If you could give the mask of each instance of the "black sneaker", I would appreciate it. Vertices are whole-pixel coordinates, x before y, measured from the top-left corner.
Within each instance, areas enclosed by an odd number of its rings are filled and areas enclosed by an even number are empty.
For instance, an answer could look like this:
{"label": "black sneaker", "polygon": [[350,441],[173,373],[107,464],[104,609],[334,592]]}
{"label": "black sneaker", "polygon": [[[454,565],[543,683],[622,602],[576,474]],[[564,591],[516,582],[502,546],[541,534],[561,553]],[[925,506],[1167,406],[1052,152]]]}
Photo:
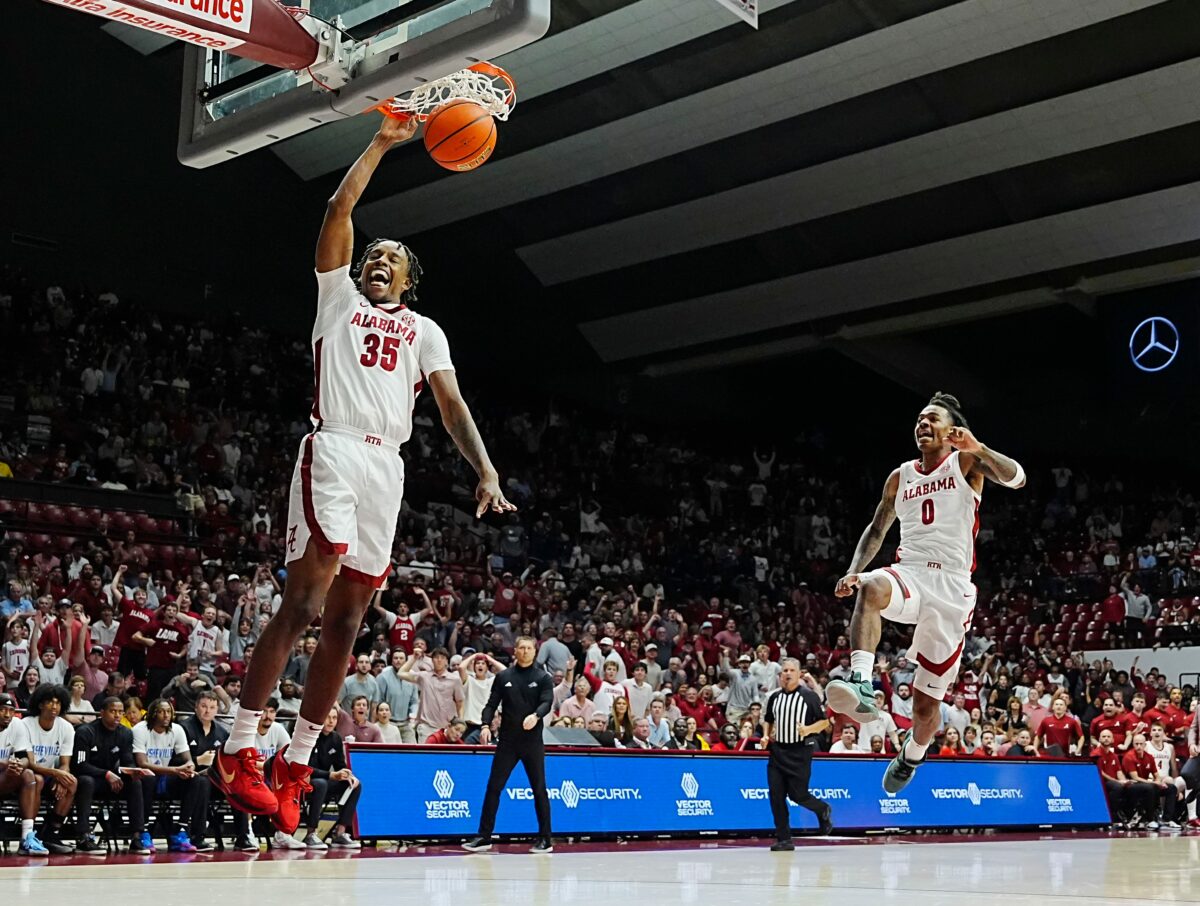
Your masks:
{"label": "black sneaker", "polygon": [[51,854],[62,855],[69,855],[75,853],[75,848],[72,846],[63,842],[56,836],[45,836],[43,840],[45,847],[49,850]]}
{"label": "black sneaker", "polygon": [[834,826],[831,819],[832,809],[827,803],[822,803],[822,807],[818,814],[819,826],[818,831],[819,835],[826,836],[831,834]]}
{"label": "black sneaker", "polygon": [[490,851],[493,844],[492,838],[480,836],[463,843],[462,848],[467,851],[473,853]]}
{"label": "black sneaker", "polygon": [[89,835],[82,838],[76,843],[75,850],[76,854],[106,856],[108,851],[106,847],[100,845],[94,836]]}
{"label": "black sneaker", "polygon": [[204,840],[192,841],[196,852],[214,852],[216,848],[214,841]]}
{"label": "black sneaker", "polygon": [[795,845],[792,839],[788,839],[786,840],[780,840],[776,842],[770,847],[770,851],[775,852],[795,851]]}
{"label": "black sneaker", "polygon": [[234,849],[240,852],[260,852],[260,846],[256,839],[252,840],[248,838],[238,838],[234,844]]}
{"label": "black sneaker", "polygon": [[135,855],[151,855],[153,851],[137,836],[130,841],[128,849],[128,854]]}
{"label": "black sneaker", "polygon": [[538,837],[529,851],[532,854],[545,854],[553,851],[553,844],[549,837]]}

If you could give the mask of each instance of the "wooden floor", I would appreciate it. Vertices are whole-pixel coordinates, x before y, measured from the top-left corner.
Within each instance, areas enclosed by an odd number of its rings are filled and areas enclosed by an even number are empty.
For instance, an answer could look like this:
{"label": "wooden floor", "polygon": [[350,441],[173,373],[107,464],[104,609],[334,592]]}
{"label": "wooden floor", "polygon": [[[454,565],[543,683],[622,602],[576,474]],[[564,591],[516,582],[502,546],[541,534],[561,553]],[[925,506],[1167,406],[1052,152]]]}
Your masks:
{"label": "wooden floor", "polygon": [[899,903],[921,906],[996,904],[1016,906],[1200,903],[1200,835],[1129,835],[1096,833],[1052,836],[917,837],[803,841],[794,853],[770,853],[762,841],[677,841],[641,844],[560,845],[553,855],[531,856],[515,843],[488,855],[462,855],[450,847],[362,852],[230,854],[178,856],[0,860],[0,902],[56,906],[136,902],[271,906],[347,904],[449,906],[462,903],[504,906],[638,906],[816,904],[859,906]]}

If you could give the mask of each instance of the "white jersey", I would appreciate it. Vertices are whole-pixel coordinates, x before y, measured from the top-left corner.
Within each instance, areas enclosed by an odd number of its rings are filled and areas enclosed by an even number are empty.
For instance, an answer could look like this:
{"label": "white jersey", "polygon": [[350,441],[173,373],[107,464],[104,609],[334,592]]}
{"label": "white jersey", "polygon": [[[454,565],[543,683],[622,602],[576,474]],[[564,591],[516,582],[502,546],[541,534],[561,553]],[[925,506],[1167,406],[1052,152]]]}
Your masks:
{"label": "white jersey", "polygon": [[135,725],[132,731],[133,740],[132,751],[136,754],[145,754],[150,764],[157,766],[169,766],[174,755],[182,755],[190,752],[185,732],[181,725],[173,722],[166,733],[151,730],[147,722],[143,721]]}
{"label": "white jersey", "polygon": [[312,422],[318,428],[323,421],[360,430],[401,445],[411,436],[413,408],[426,376],[437,371],[454,370],[445,334],[436,323],[401,304],[373,306],[359,291],[346,266],[326,273],[317,272],[318,300],[313,336],[315,383]]}
{"label": "white jersey", "polygon": [[43,767],[58,769],[61,757],[65,756],[69,758],[73,753],[73,747],[75,728],[62,717],[56,717],[50,731],[42,730],[38,716],[28,716],[22,719],[29,738],[29,753],[31,761]]}
{"label": "white jersey", "polygon": [[12,718],[5,729],[0,730],[0,762],[10,761],[17,753],[28,753],[30,745],[27,729],[22,719]]}
{"label": "white jersey", "polygon": [[279,722],[273,722],[267,729],[265,734],[256,734],[255,741],[255,747],[264,760],[271,758],[282,748],[290,743],[290,734]]}
{"label": "white jersey", "polygon": [[919,471],[919,461],[909,461],[900,466],[899,484],[896,496],[895,511],[900,523],[900,545],[897,550],[897,561],[906,565],[958,571],[966,573],[973,572],[975,567],[975,536],[978,530],[978,514],[980,498],[963,475],[958,451],[952,451],[928,476]]}
{"label": "white jersey", "polygon": [[1170,743],[1165,741],[1161,750],[1155,748],[1151,740],[1147,740],[1146,745],[1146,752],[1154,759],[1159,776],[1165,779],[1171,777],[1171,764],[1174,753],[1174,749]]}

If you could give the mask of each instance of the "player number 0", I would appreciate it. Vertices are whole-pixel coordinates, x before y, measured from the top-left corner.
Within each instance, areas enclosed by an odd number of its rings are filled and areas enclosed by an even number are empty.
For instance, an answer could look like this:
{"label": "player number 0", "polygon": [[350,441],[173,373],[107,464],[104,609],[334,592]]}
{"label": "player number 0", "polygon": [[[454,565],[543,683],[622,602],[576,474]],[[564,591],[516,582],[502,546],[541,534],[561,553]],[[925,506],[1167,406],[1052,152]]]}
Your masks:
{"label": "player number 0", "polygon": [[932,499],[927,498],[922,503],[921,512],[923,524],[928,525],[933,523],[935,515],[934,510],[934,503]]}

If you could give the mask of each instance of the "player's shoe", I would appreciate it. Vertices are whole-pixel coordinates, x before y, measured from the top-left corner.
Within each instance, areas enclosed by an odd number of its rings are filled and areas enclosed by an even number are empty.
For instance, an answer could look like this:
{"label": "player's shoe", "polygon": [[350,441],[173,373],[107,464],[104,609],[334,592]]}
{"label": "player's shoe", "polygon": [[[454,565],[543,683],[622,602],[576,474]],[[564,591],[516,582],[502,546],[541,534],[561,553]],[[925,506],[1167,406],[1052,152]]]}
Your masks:
{"label": "player's shoe", "polygon": [[879,718],[879,711],[875,703],[875,690],[869,679],[865,680],[855,671],[848,680],[838,679],[830,680],[826,686],[826,696],[829,707],[834,711],[849,717],[859,723],[871,722]]}
{"label": "player's shoe", "polygon": [[22,839],[19,845],[18,854],[22,856],[48,856],[50,853],[33,831],[29,831]]}
{"label": "player's shoe", "polygon": [[276,754],[272,763],[270,785],[279,807],[271,816],[271,820],[278,830],[289,836],[295,833],[300,823],[302,796],[313,790],[308,778],[312,775],[312,769],[309,765],[289,762],[284,756],[288,748],[285,744]]}
{"label": "player's shoe", "polygon": [[481,836],[470,840],[462,844],[462,848],[467,851],[474,853],[491,851],[493,845],[492,838]]}
{"label": "player's shoe", "polygon": [[76,854],[99,856],[106,856],[108,851],[107,848],[99,844],[93,835],[87,835],[82,838],[76,843],[75,850]]}
{"label": "player's shoe", "polygon": [[293,836],[278,830],[271,839],[270,842],[272,849],[296,850],[307,850],[306,844]]}
{"label": "player's shoe", "polygon": [[275,794],[267,785],[264,778],[262,758],[255,748],[245,748],[232,756],[218,746],[212,767],[207,773],[212,782],[224,795],[229,804],[240,811],[255,815],[273,815],[279,811],[279,802]]}
{"label": "player's shoe", "polygon": [[139,845],[139,854],[153,854],[157,852],[152,836],[147,832],[143,832],[140,836],[137,841]]}
{"label": "player's shoe", "polygon": [[234,849],[240,852],[252,852],[256,853],[260,851],[260,845],[255,835],[252,833],[246,837],[241,837],[236,840],[234,845]]}
{"label": "player's shoe", "polygon": [[770,851],[775,852],[790,852],[795,850],[795,842],[791,839],[779,840],[770,846]]}
{"label": "player's shoe", "polygon": [[180,831],[176,833],[168,836],[168,851],[180,853],[195,853],[197,849],[185,831]]}
{"label": "player's shoe", "polygon": [[550,837],[537,837],[529,852],[532,854],[547,854],[553,852],[554,848]]}
{"label": "player's shoe", "polygon": [[344,830],[331,835],[329,839],[329,845],[334,848],[347,849],[361,849],[362,845],[359,841],[352,838]]}
{"label": "player's shoe", "polygon": [[310,833],[305,838],[304,843],[307,848],[312,851],[325,851],[330,847],[315,833]]}
{"label": "player's shoe", "polygon": [[925,759],[914,762],[909,761],[904,755],[908,734],[901,743],[898,755],[889,763],[883,775],[882,784],[886,793],[894,795],[900,792],[911,781],[916,769]]}
{"label": "player's shoe", "polygon": [[133,855],[149,855],[153,854],[154,850],[152,845],[145,842],[146,838],[148,838],[148,834],[143,834],[130,840],[128,848],[128,854]]}

